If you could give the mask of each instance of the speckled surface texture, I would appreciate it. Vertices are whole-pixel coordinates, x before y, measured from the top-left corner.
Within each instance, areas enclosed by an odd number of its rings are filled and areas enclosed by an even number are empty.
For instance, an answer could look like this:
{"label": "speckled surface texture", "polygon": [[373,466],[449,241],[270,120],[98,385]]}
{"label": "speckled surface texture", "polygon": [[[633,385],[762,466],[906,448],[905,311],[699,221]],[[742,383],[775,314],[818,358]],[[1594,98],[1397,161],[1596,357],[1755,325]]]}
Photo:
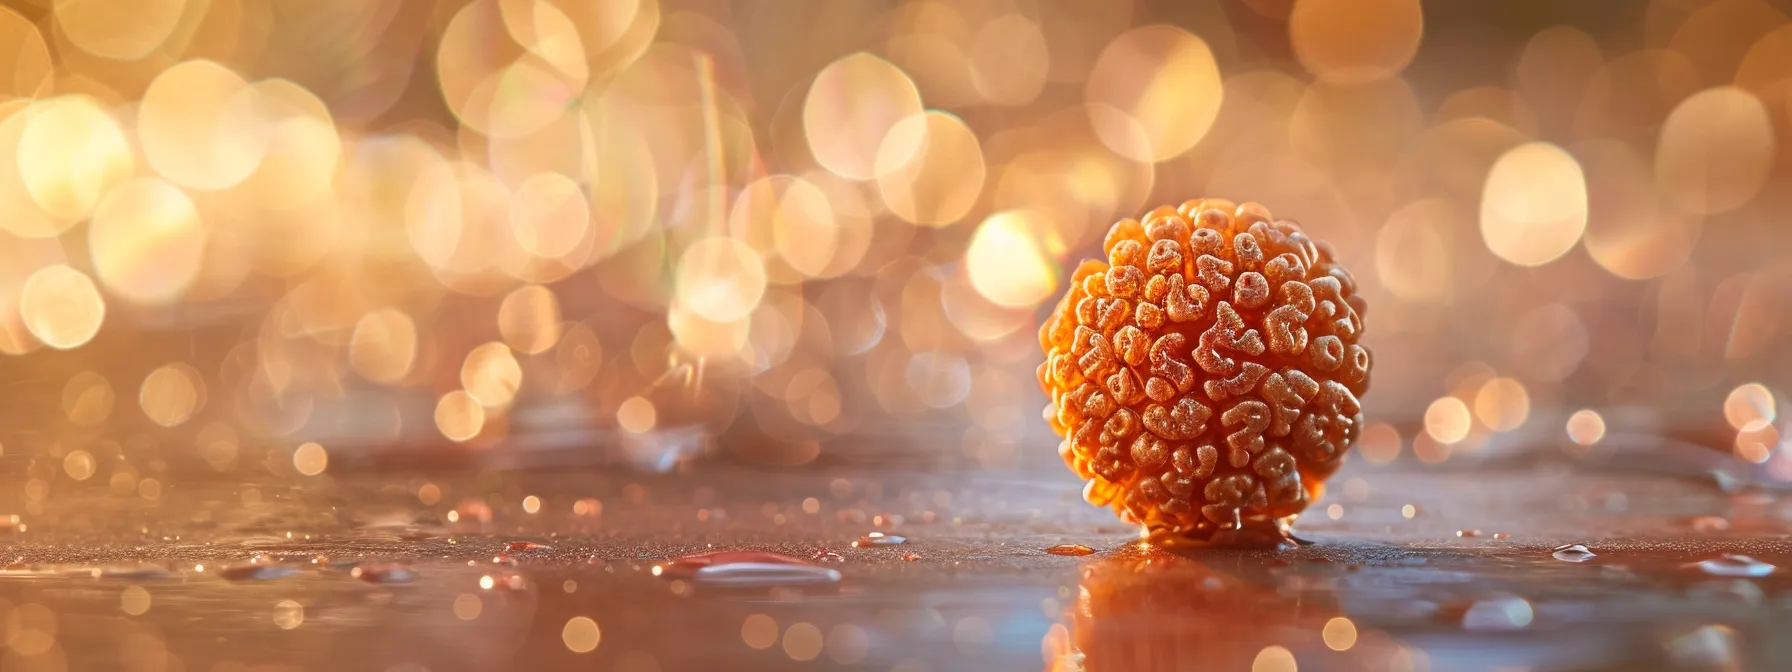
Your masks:
{"label": "speckled surface texture", "polygon": [[[1732,553],[1774,566],[1792,563],[1787,508],[1764,491],[1723,489],[1705,472],[1627,471],[1621,458],[1597,468],[1551,459],[1508,459],[1447,468],[1350,462],[1295,529],[1312,544],[1288,551],[1157,550],[1079,496],[1080,483],[1059,469],[957,472],[835,468],[791,473],[710,462],[658,477],[619,471],[487,472],[466,479],[338,475],[311,487],[223,483],[171,489],[153,503],[58,499],[34,529],[12,532],[0,592],[10,617],[5,669],[149,669],[240,670],[281,660],[284,669],[1091,669],[1239,669],[1289,653],[1303,670],[1777,669],[1792,663],[1792,651],[1774,633],[1792,608],[1792,577],[1750,565],[1696,565]],[[840,581],[791,585],[777,572],[746,587],[656,576],[654,569],[679,556],[717,550],[767,550],[839,571]],[[568,621],[589,616],[602,633],[594,651],[574,654]],[[1556,558],[1551,549],[1578,542],[1593,554],[1579,563]],[[1089,545],[1094,555],[1062,558],[1044,550],[1062,542]],[[907,543],[854,547],[853,541],[876,529]],[[416,484],[429,482],[446,494],[431,506],[418,501]]]}

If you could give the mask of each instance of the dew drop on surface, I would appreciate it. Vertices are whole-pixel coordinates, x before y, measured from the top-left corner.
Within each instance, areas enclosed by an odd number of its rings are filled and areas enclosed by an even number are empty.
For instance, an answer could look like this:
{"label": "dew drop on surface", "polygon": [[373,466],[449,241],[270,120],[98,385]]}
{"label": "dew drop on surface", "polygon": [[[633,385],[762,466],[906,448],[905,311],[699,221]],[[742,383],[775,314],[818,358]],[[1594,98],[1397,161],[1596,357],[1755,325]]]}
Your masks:
{"label": "dew drop on surface", "polygon": [[840,563],[844,563],[846,558],[837,552],[825,549],[817,550],[811,558],[816,561],[825,563],[829,562]]}
{"label": "dew drop on surface", "polygon": [[509,552],[517,552],[539,550],[551,550],[550,546],[530,541],[520,540],[510,541],[505,543],[505,550]]}
{"label": "dew drop on surface", "polygon": [[1084,545],[1076,544],[1060,544],[1046,548],[1045,552],[1053,555],[1066,556],[1086,556],[1095,553],[1095,549]]}
{"label": "dew drop on surface", "polygon": [[681,580],[689,579],[701,585],[736,587],[760,587],[826,584],[838,582],[842,575],[836,570],[823,568],[799,559],[763,551],[719,551],[682,557],[656,568],[656,576]]}
{"label": "dew drop on surface", "polygon": [[1583,544],[1569,544],[1560,546],[1554,549],[1552,554],[1555,559],[1568,562],[1585,562],[1597,556],[1596,554]]}
{"label": "dew drop on surface", "polygon": [[1456,536],[1463,538],[1473,538],[1482,536],[1481,530],[1470,528],[1472,529],[1460,529],[1456,532]]}
{"label": "dew drop on surface", "polygon": [[776,562],[735,562],[715,565],[698,569],[695,573],[695,581],[700,584],[716,586],[745,587],[809,585],[836,583],[842,579],[839,571],[805,564],[799,565]]}
{"label": "dew drop on surface", "polygon": [[888,546],[904,544],[908,540],[904,537],[895,535],[887,535],[881,532],[872,532],[864,536],[853,542],[853,547]]}
{"label": "dew drop on surface", "polygon": [[1694,564],[1699,570],[1711,575],[1727,577],[1763,577],[1774,573],[1778,567],[1744,555],[1724,555],[1719,557],[1700,561]]}

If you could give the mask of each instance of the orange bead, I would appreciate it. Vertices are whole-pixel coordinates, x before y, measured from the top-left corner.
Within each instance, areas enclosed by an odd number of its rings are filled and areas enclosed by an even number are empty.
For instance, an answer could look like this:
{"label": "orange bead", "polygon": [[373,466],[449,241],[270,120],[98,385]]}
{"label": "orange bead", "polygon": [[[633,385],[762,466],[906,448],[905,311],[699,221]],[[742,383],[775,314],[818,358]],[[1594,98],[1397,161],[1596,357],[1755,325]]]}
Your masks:
{"label": "orange bead", "polygon": [[1198,198],[1116,223],[1103,241],[1104,260],[1085,260],[1039,334],[1045,358],[1038,380],[1052,401],[1044,415],[1065,440],[1059,451],[1072,470],[1089,481],[1084,497],[1142,525],[1144,535],[1206,542],[1226,532],[1268,531],[1280,536],[1322,488],[1360,432],[1364,420],[1359,400],[1369,383],[1370,353],[1360,345],[1363,306],[1350,273],[1335,262],[1330,246],[1311,240],[1294,221],[1275,219],[1261,204]]}

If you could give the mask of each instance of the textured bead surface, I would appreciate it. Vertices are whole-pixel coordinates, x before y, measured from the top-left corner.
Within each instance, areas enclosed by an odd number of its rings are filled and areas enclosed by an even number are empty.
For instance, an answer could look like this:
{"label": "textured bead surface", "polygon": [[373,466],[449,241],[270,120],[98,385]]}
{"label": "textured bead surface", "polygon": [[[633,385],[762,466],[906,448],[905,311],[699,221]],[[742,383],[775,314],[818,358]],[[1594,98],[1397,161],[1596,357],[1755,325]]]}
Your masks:
{"label": "textured bead surface", "polygon": [[1308,237],[1294,221],[1276,220],[1259,204],[1197,199],[1114,224],[1103,243],[1106,260],[1085,260],[1075,271],[1066,294],[1039,330],[1045,359],[1038,370],[1039,383],[1052,400],[1044,415],[1064,441],[1058,450],[1074,473],[1088,481],[1084,498],[1143,526],[1146,533],[1206,540],[1220,532],[1262,525],[1284,529],[1320,492],[1362,429],[1361,397],[1368,387],[1371,356],[1360,344],[1364,307],[1349,271],[1337,264],[1329,246]]}

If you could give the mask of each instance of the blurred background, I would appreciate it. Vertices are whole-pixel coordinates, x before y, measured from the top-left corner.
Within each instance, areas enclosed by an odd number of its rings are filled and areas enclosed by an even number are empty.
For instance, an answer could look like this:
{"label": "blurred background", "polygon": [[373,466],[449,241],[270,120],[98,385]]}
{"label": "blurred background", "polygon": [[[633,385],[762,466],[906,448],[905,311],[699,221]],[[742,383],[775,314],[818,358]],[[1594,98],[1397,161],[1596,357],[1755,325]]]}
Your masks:
{"label": "blurred background", "polygon": [[662,472],[700,454],[785,467],[843,459],[988,466],[1055,465],[1034,379],[1037,317],[1114,220],[1198,195],[1259,201],[1334,244],[1363,287],[1377,367],[1362,458],[1435,463],[1473,455],[1511,431],[1540,432],[1563,446],[1597,444],[1608,430],[1688,431],[1755,464],[1778,451],[1776,390],[1792,371],[1785,349],[1792,295],[1785,217],[1792,192],[1792,26],[1785,8],[1757,0],[1449,3],[1385,0],[751,2],[624,0],[10,0],[0,26],[0,446],[15,475],[0,482],[0,499],[33,512],[57,490],[87,488],[152,499],[171,481],[219,475],[315,476],[330,467],[631,465]]}
{"label": "blurred background", "polygon": [[[662,631],[579,601],[615,597],[578,584],[497,598],[511,580],[482,564],[490,550],[432,546],[441,534],[597,534],[743,540],[995,520],[982,530],[1042,532],[1041,510],[1075,506],[1063,535],[1131,532],[1081,509],[1044,422],[1035,378],[1040,315],[1114,221],[1198,196],[1258,202],[1330,242],[1357,277],[1375,358],[1369,423],[1341,491],[1360,533],[1391,532],[1435,509],[1353,475],[1380,465],[1434,474],[1520,452],[1599,463],[1647,436],[1657,452],[1609,462],[1644,469],[1664,461],[1772,487],[1792,480],[1779,411],[1792,373],[1792,6],[1763,0],[8,0],[0,2],[0,534],[46,549],[28,562],[116,562],[131,555],[80,549],[160,542],[184,581],[315,534],[399,544],[357,553],[473,555],[462,577],[437,567],[445,597],[404,613],[430,613],[425,643],[449,627],[521,622],[461,642],[509,659],[533,617],[548,625],[529,640],[562,657]],[[1046,630],[1073,600],[1069,583],[981,598],[1001,609],[950,621],[924,610],[915,631],[1030,659],[1095,629]],[[386,613],[317,579],[315,601],[254,602],[276,657],[323,659],[381,646],[360,626],[309,639],[271,639],[304,623],[304,606]],[[79,607],[1,602],[10,650],[81,654]],[[1567,509],[1626,512],[1625,485],[1531,498],[1494,494],[1533,519]],[[733,602],[718,628],[756,651],[780,641],[777,621]],[[866,620],[824,648],[835,663],[859,660],[884,637]],[[802,621],[783,636],[784,659],[813,660],[824,650],[821,630]],[[217,614],[211,594],[156,587],[157,608]],[[671,480],[713,464],[747,469],[731,487]],[[602,572],[642,575],[643,546],[607,555]],[[943,473],[984,473],[986,489],[928,480]],[[1694,658],[1733,630],[1692,630]],[[1245,596],[1266,620],[1287,616],[1275,599]],[[150,592],[124,588],[122,610],[139,616]],[[582,468],[548,486],[519,475]],[[908,469],[900,482],[878,481],[879,469]]]}

